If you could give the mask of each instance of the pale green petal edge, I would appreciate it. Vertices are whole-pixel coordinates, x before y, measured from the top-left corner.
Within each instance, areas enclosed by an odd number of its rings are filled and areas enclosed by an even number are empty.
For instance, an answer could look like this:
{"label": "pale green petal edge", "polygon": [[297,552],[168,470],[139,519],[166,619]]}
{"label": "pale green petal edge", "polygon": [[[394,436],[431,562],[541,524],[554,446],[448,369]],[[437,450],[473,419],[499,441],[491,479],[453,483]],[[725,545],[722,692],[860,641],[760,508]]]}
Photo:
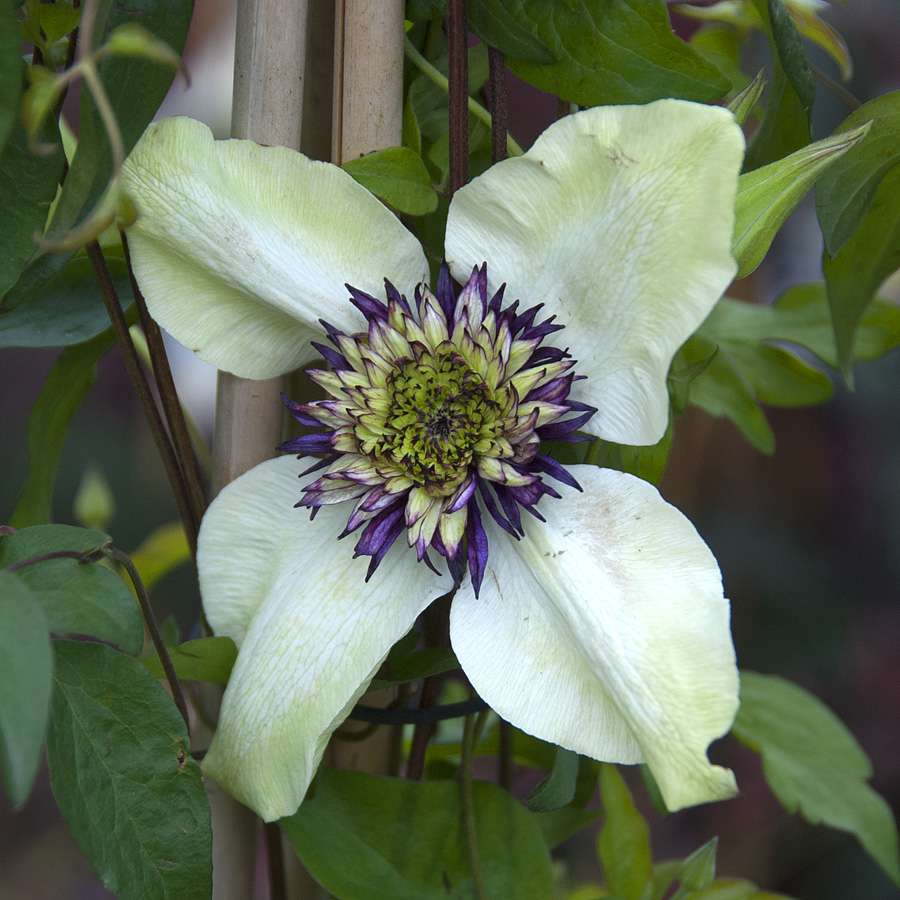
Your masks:
{"label": "pale green petal edge", "polygon": [[716,561],[689,521],[650,485],[627,474],[585,466],[571,468],[585,493],[562,487],[563,499],[540,505],[547,523],[526,522],[526,536],[518,543],[487,520],[491,555],[478,599],[467,577],[454,600],[451,615],[451,640],[458,659],[479,695],[501,716],[528,733],[599,760],[621,763],[647,762],[670,810],[735,795],[734,774],[707,761],[707,745],[728,731],[738,708],[739,682],[729,625],[730,614]]}
{"label": "pale green petal edge", "polygon": [[447,221],[446,254],[453,276],[464,281],[473,266],[486,261],[491,291],[507,282],[507,300],[520,299],[526,308],[541,302],[567,328],[550,339],[570,349],[587,381],[576,383],[572,396],[599,408],[584,430],[609,440],[634,445],[654,444],[662,437],[668,422],[667,372],[675,352],[706,317],[737,272],[731,251],[737,181],[745,148],[742,132],[729,110],[677,100],[662,100],[642,106],[597,107],[567,116],[550,126],[526,154],[497,164],[454,194]]}
{"label": "pale green petal edge", "polygon": [[409,630],[421,610],[449,588],[448,577],[440,577],[416,561],[415,554],[399,539],[366,585],[367,558],[352,559],[353,543],[336,539],[346,521],[349,506],[325,507],[310,523],[308,510],[293,508],[304,482],[296,477],[313,461],[286,457],[264,462],[227,486],[212,504],[202,524],[198,549],[198,565],[205,612],[215,634],[233,637],[240,650],[223,698],[217,729],[202,768],[230,793],[268,821],[293,813],[302,801],[329,739],[363,692],[393,644]]}
{"label": "pale green petal edge", "polygon": [[240,140],[215,141],[206,125],[180,116],[151,124],[127,159],[123,173],[124,184],[137,209],[138,217],[127,232],[135,273],[151,313],[163,328],[209,363],[244,378],[264,379],[295,369],[318,356],[309,341],[323,338],[320,318],[349,333],[363,327],[363,319],[351,305],[345,283],[380,297],[387,277],[402,292],[410,292],[429,272],[420,244],[385,206],[337,166],[309,159],[292,150]]}

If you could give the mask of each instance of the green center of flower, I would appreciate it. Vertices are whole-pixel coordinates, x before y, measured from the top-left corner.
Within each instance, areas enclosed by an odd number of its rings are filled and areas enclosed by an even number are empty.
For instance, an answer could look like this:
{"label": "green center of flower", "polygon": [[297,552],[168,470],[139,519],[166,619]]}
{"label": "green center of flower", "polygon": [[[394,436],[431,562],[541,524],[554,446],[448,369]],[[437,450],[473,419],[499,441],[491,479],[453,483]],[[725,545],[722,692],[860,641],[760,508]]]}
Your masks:
{"label": "green center of flower", "polygon": [[388,376],[389,406],[385,420],[386,442],[380,452],[403,468],[415,482],[437,486],[455,485],[464,478],[481,441],[494,433],[499,409],[483,379],[452,349],[426,353],[417,361],[408,359]]}

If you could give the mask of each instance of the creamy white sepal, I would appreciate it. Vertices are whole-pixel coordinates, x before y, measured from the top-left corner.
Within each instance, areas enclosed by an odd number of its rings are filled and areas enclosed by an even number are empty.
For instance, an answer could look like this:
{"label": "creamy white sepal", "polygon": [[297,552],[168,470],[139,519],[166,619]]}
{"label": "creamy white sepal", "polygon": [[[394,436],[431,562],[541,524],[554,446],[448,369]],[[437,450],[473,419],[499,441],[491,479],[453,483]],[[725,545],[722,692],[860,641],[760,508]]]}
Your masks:
{"label": "creamy white sepal", "polygon": [[737,792],[731,771],[709,763],[705,753],[710,742],[727,732],[737,711],[739,683],[729,625],[729,611],[716,561],[689,521],[648,484],[628,474],[579,465],[571,469],[585,493],[557,485],[564,499],[540,505],[548,523],[527,522],[525,538],[516,542],[484,516],[491,550],[479,598],[466,577],[452,604],[451,641],[463,669],[482,698],[511,724],[540,738],[602,761],[649,764],[670,810],[728,797]]}
{"label": "creamy white sepal", "polygon": [[447,260],[456,279],[465,281],[473,266],[486,261],[490,290],[507,282],[506,300],[520,299],[526,308],[541,302],[566,328],[555,341],[569,347],[587,381],[577,382],[571,396],[600,408],[584,429],[607,440],[634,445],[654,444],[663,436],[668,420],[667,372],[675,352],[706,317],[737,272],[731,250],[737,182],[744,151],[744,138],[730,111],[678,100],[662,100],[642,106],[597,107],[567,116],[550,126],[525,155],[501,162],[456,192],[450,207],[445,242]]}
{"label": "creamy white sepal", "polygon": [[398,540],[368,583],[364,581],[369,558],[352,559],[352,543],[336,539],[346,522],[346,509],[323,507],[311,523],[308,510],[292,508],[305,481],[296,476],[314,461],[285,457],[262,463],[227,486],[212,504],[203,521],[198,548],[198,565],[205,612],[216,635],[232,636],[240,650],[222,702],[218,726],[202,768],[229,792],[268,821],[293,813],[301,803],[330,737],[366,688],[393,644],[409,630],[420,611],[450,587],[449,577],[439,577],[417,561],[403,539]]}
{"label": "creamy white sepal", "polygon": [[173,336],[209,363],[242,377],[258,379],[276,376],[311,361],[318,355],[308,342],[323,338],[319,318],[349,333],[364,326],[363,317],[351,306],[345,282],[381,298],[384,292],[383,279],[388,277],[400,291],[411,295],[415,284],[427,277],[428,267],[420,245],[389,210],[341,169],[282,147],[266,147],[251,141],[215,141],[206,125],[186,118],[172,118],[151,124],[125,162],[124,183],[137,208],[139,218],[127,231],[135,273],[151,314]]}

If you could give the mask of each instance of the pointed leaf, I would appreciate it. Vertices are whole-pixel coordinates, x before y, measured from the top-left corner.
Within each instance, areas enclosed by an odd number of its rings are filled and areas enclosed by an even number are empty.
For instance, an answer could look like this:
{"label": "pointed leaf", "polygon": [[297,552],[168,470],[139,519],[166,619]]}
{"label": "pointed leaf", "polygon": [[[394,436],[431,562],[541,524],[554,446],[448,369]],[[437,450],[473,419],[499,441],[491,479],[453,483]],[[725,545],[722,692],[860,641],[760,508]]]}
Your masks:
{"label": "pointed leaf", "polygon": [[869,210],[853,236],[834,257],[823,252],[823,271],[826,280],[828,300],[831,311],[837,348],[839,366],[849,383],[852,379],[852,367],[858,326],[874,296],[885,279],[900,267],[900,205],[896,202],[900,191],[900,167],[895,167],[884,177],[876,190]]}
{"label": "pointed leaf", "polygon": [[122,900],[175,900],[210,897],[212,872],[209,809],[198,766],[190,757],[185,725],[160,683],[136,661],[100,643],[55,642],[55,680],[47,745],[52,790],[68,827],[106,888]]}
{"label": "pointed leaf", "polygon": [[866,783],[871,776],[871,763],[851,734],[835,715],[816,698],[798,686],[778,677],[743,671],[741,675],[741,706],[732,731],[737,738],[761,754],[764,774],[775,795],[789,812],[799,812],[813,824],[822,823],[853,834],[894,883],[900,886],[900,862],[896,825],[888,803]]}
{"label": "pointed leaf", "polygon": [[869,210],[876,190],[884,176],[900,163],[900,91],[894,91],[872,100],[853,112],[840,126],[835,136],[845,133],[867,122],[871,122],[871,129],[863,142],[856,146],[820,178],[816,186],[816,199],[817,213],[828,253],[832,256],[836,255],[851,237]]}
{"label": "pointed leaf", "polygon": [[423,215],[434,211],[437,206],[437,196],[432,187],[427,168],[419,155],[407,146],[379,150],[345,162],[342,166],[355,180],[398,211],[411,215]]}
{"label": "pointed leaf", "polygon": [[546,845],[550,851],[570,838],[584,827],[596,821],[602,814],[601,809],[581,809],[575,806],[568,806],[544,812],[533,812],[532,817],[540,830]]}
{"label": "pointed leaf", "polygon": [[772,78],[765,115],[755,133],[748,149],[745,171],[749,171],[784,157],[810,143],[810,112],[816,91],[799,35],[787,11],[780,0],[752,0],[763,21],[772,51]]}
{"label": "pointed leaf", "polygon": [[629,790],[617,769],[609,764],[603,764],[599,774],[606,820],[598,838],[598,852],[606,883],[610,892],[629,900],[639,900],[653,874],[653,867],[648,825],[635,807]]}
{"label": "pointed leaf", "polygon": [[48,713],[52,680],[52,659],[46,620],[39,604],[25,583],[13,573],[0,571],[0,683],[0,773],[6,795],[14,807],[23,804],[30,794],[38,767]]}
{"label": "pointed leaf", "polygon": [[584,0],[578,3],[556,3],[548,5],[545,0],[505,0],[504,7],[521,26],[539,38],[559,60],[547,66],[512,58],[506,61],[513,72],[528,82],[567,101],[589,106],[604,104],[642,103],[665,97],[676,97],[704,102],[718,100],[731,86],[715,66],[707,62],[673,33],[664,0]]}
{"label": "pointed leaf", "polygon": [[[415,782],[380,778],[357,772],[322,769],[297,813],[279,822],[308,870],[319,883],[342,900],[446,900],[447,896],[475,897],[464,832],[459,785],[454,781]],[[474,782],[474,825],[486,896],[514,900],[545,900],[551,893],[550,855],[532,818],[510,795],[490,783]]]}
{"label": "pointed leaf", "polygon": [[[128,586],[112,571],[95,563],[83,563],[71,558],[56,558],[40,561],[20,569],[16,572],[34,593],[46,616],[51,632],[58,634],[74,633],[90,635],[118,645],[127,653],[136,655],[143,645],[144,630],[139,608]],[[61,551],[88,552],[110,542],[109,535],[65,525],[45,525],[25,528],[3,539],[0,545],[0,568],[46,553]]]}
{"label": "pointed leaf", "polygon": [[810,145],[778,161],[744,174],[740,178],[737,198],[733,253],[739,264],[738,278],[744,277],[755,269],[763,259],[775,235],[790,214],[819,176],[833,163],[863,140],[870,126],[867,122],[859,126]]}
{"label": "pointed leaf", "polygon": [[718,838],[713,838],[686,858],[680,867],[678,876],[681,884],[678,894],[704,890],[710,886],[715,876],[715,867]]}
{"label": "pointed leaf", "polygon": [[578,754],[558,746],[553,767],[548,777],[537,785],[527,800],[527,807],[534,812],[551,811],[568,805],[574,798],[577,785],[579,766]]}

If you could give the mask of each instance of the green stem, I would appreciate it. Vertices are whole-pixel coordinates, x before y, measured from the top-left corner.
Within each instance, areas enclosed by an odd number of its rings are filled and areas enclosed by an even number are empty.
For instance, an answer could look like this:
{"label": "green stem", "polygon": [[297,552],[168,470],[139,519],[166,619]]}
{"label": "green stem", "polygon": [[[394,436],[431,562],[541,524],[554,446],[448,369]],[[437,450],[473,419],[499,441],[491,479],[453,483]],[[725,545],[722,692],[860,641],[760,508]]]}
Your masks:
{"label": "green stem", "polygon": [[[445,91],[449,91],[449,80],[415,48],[407,35],[404,39],[404,52],[408,60],[427,76],[431,80]],[[468,95],[468,111],[490,128],[492,120],[490,113],[473,98]],[[507,134],[507,146],[509,154],[513,156],[522,155],[524,151],[511,135]]]}
{"label": "green stem", "polygon": [[475,748],[489,711],[484,709],[477,717],[469,717],[465,718],[462,746],[462,755],[459,773],[462,811],[466,843],[476,900],[487,900],[487,894],[483,879],[478,852],[474,804],[474,797],[471,771]]}

